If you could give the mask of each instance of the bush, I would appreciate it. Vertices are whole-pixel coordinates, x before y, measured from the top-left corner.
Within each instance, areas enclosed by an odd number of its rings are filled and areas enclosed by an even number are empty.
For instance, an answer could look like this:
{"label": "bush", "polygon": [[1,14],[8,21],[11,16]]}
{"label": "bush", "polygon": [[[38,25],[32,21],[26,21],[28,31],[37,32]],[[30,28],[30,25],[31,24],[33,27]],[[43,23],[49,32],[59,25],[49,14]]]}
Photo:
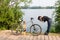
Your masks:
{"label": "bush", "polygon": [[19,22],[19,18],[20,20],[23,16],[23,12],[22,12],[20,7],[19,5],[18,7],[19,3],[24,2],[25,4],[28,3],[26,4],[30,3],[31,0],[27,1],[29,0],[16,0],[18,1],[14,0],[0,0],[0,29],[10,29],[11,27],[11,25],[15,24],[13,23],[18,23]]}
{"label": "bush", "polygon": [[60,33],[60,0],[58,0],[56,4],[57,9],[56,7],[55,12],[56,15],[55,16],[55,31],[58,33]]}
{"label": "bush", "polygon": [[56,27],[52,26],[50,31],[51,33],[55,33],[55,28]]}

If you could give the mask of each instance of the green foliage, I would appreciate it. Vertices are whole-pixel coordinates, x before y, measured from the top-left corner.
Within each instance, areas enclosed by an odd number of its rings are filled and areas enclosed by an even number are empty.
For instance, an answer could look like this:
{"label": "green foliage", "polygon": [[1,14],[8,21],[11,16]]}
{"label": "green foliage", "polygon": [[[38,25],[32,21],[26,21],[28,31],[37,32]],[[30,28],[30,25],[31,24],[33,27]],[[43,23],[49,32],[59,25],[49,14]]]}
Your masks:
{"label": "green foliage", "polygon": [[53,33],[55,33],[55,26],[54,23],[51,27],[51,28],[50,32]]}
{"label": "green foliage", "polygon": [[[15,24],[13,23],[18,23],[20,18],[23,17],[23,13],[18,5],[19,5],[20,2],[18,2],[20,0],[17,0],[17,1],[16,3],[16,0],[4,0],[0,0],[0,28],[2,29],[6,29],[4,28],[9,29],[10,29],[11,25]],[[11,4],[13,3],[14,1],[14,4]],[[23,1],[24,3],[24,0]],[[10,3],[10,2],[11,2],[11,3]]]}
{"label": "green foliage", "polygon": [[60,33],[60,0],[58,0],[58,1],[56,4],[57,9],[56,7],[55,11],[56,12],[55,19],[55,23],[56,21],[55,26],[55,31],[58,33]]}

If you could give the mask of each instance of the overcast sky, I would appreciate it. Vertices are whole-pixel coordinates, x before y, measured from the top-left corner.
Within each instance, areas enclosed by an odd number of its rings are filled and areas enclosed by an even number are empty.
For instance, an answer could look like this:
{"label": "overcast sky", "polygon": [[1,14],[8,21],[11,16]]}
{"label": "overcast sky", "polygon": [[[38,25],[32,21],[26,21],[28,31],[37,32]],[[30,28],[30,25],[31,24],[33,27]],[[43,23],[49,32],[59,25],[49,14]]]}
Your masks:
{"label": "overcast sky", "polygon": [[32,4],[31,2],[30,6],[45,6],[43,7],[48,6],[54,6],[56,1],[58,0],[32,0]]}

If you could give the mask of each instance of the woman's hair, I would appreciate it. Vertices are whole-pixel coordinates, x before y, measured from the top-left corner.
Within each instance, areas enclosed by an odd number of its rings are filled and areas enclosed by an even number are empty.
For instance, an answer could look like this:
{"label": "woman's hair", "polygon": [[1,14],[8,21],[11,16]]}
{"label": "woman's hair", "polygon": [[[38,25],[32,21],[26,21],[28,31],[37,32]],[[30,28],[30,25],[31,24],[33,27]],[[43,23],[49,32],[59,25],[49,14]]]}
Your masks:
{"label": "woman's hair", "polygon": [[38,20],[40,20],[40,17],[42,16],[38,16]]}

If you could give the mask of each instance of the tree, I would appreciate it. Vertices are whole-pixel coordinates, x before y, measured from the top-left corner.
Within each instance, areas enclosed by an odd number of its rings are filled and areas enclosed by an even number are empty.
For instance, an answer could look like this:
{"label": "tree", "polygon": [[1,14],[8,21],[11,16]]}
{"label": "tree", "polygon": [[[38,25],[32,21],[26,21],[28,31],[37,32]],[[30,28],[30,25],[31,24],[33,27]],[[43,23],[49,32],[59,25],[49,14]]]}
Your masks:
{"label": "tree", "polygon": [[58,33],[60,33],[60,0],[58,0],[56,4],[56,6],[55,13],[56,11],[55,16],[55,31]]}
{"label": "tree", "polygon": [[20,20],[22,16],[23,18],[23,11],[22,13],[21,9],[19,5],[21,2],[28,3],[31,1],[29,0],[30,1],[26,0],[0,0],[0,28],[4,28],[4,27],[8,29],[10,29],[11,25],[15,24],[13,23],[18,23],[19,22],[19,18]]}

